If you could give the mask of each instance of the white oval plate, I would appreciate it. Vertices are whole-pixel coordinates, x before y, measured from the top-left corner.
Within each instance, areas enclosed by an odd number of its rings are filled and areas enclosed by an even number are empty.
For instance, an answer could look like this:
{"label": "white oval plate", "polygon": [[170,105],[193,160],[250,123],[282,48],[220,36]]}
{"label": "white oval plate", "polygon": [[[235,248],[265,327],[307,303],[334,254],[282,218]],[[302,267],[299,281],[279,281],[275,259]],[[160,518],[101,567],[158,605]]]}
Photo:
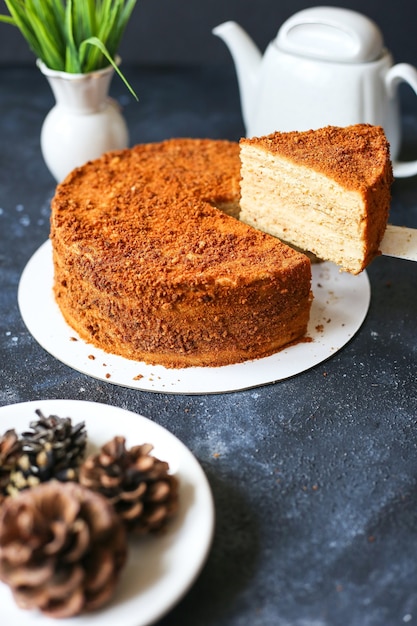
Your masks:
{"label": "white oval plate", "polygon": [[60,361],[78,371],[104,381],[145,391],[192,394],[229,392],[253,387],[285,379],[307,370],[330,357],[343,347],[358,331],[368,311],[370,300],[370,286],[366,271],[357,276],[340,272],[336,265],[329,263],[313,264],[312,269],[313,278],[312,285],[314,296],[308,329],[309,342],[300,342],[269,357],[217,368],[199,367],[172,369],[129,360],[119,356],[107,353],[80,339],[76,332],[67,325],[54,299],[52,290],[53,274],[51,244],[48,240],[34,254],[23,271],[19,286],[18,299],[21,314],[29,331],[42,347]]}
{"label": "white oval plate", "polygon": [[1,624],[24,626],[95,626],[146,626],[158,620],[180,600],[196,579],[208,555],[212,540],[214,525],[214,507],[211,491],[206,477],[199,463],[183,443],[165,429],[148,419],[132,412],[108,405],[84,401],[70,400],[41,400],[0,407],[0,430],[2,435],[8,428],[15,428],[18,433],[27,429],[30,421],[38,419],[35,410],[40,409],[47,416],[53,414],[63,417],[71,417],[74,424],[85,421],[90,448],[95,449],[117,435],[125,435],[127,447],[147,442],[155,445],[152,454],[169,463],[170,471],[177,476],[180,482],[180,503],[179,512],[163,536],[130,540],[128,562],[123,571],[113,600],[99,611],[63,620],[55,620],[45,617],[41,613],[22,610],[17,607],[7,586],[0,582],[0,596]]}

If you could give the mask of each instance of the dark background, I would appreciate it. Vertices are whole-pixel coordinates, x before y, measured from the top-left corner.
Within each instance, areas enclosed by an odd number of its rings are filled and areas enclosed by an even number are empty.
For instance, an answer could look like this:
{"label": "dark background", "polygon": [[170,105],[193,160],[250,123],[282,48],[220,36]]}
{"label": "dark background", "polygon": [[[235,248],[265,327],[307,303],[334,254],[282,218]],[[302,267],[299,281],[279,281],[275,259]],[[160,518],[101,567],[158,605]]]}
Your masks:
{"label": "dark background", "polygon": [[[139,0],[126,32],[120,51],[125,64],[173,65],[178,64],[215,64],[231,62],[225,45],[210,33],[212,28],[222,22],[231,19],[240,23],[249,33],[260,48],[264,50],[268,42],[274,38],[281,24],[296,12],[322,3],[295,0]],[[417,66],[417,0],[398,0],[391,2],[376,0],[357,0],[343,3],[323,3],[332,6],[341,6],[361,12],[374,20],[382,30],[386,44],[393,54],[396,62],[407,62]],[[33,63],[33,57],[19,32],[11,26],[0,24],[0,64],[21,63]],[[0,0],[1,13],[7,13],[5,2]]]}

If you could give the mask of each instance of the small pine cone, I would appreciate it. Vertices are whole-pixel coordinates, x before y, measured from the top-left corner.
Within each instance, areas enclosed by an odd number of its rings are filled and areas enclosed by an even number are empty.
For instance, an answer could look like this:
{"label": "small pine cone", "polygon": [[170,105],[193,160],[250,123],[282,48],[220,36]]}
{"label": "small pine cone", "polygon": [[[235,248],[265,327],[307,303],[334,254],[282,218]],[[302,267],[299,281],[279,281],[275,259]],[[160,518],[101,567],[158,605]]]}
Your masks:
{"label": "small pine cone", "polygon": [[10,476],[10,483],[7,490],[11,496],[24,489],[55,478],[60,481],[77,480],[78,467],[85,455],[87,436],[84,422],[79,423],[73,427],[71,418],[61,418],[53,415],[46,417],[37,409],[39,420],[30,422],[30,430],[22,433],[21,437],[22,447],[22,452],[15,469]]}
{"label": "small pine cone", "polygon": [[0,511],[0,580],[9,585],[18,606],[25,609],[38,609],[49,617],[64,618],[97,609],[107,602],[113,595],[122,568],[126,562],[127,550],[126,532],[122,522],[106,499],[76,483],[63,483],[53,480],[22,492],[11,498],[6,499]]}
{"label": "small pine cone", "polygon": [[79,480],[81,484],[102,494],[109,500],[124,522],[128,531],[138,534],[142,534],[162,531],[178,510],[178,481],[176,477],[168,473],[170,465],[150,455],[153,445],[145,444],[126,449],[124,437],[119,436],[114,438],[103,446],[98,454],[88,457],[80,467]]}
{"label": "small pine cone", "polygon": [[16,465],[17,461],[21,454],[22,446],[18,436],[14,429],[8,429],[0,439],[0,506],[7,496],[7,489],[10,479],[10,475]]}

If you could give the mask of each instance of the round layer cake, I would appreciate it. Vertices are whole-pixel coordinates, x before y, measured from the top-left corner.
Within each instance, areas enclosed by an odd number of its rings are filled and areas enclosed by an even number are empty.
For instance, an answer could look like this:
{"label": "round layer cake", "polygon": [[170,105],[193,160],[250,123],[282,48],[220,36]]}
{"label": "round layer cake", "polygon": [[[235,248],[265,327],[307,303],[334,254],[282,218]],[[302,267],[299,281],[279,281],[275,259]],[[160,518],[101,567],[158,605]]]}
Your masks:
{"label": "round layer cake", "polygon": [[83,339],[106,351],[129,359],[176,368],[195,366],[220,366],[268,356],[290,343],[302,339],[306,333],[311,302],[311,267],[306,256],[293,250],[275,238],[241,222],[231,215],[239,212],[240,182],[239,145],[233,142],[204,139],[172,139],[165,142],[139,145],[127,150],[110,153],[75,170],[58,186],[52,202],[51,233],[53,252],[55,298],[66,321]]}

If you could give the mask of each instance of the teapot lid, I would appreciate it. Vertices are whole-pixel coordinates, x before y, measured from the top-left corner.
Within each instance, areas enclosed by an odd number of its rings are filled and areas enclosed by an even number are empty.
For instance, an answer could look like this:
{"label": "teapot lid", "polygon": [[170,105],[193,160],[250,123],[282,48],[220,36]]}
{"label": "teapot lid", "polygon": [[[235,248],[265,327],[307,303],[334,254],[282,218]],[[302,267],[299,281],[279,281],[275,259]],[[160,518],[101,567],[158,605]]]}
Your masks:
{"label": "teapot lid", "polygon": [[347,9],[323,6],[303,10],[295,14],[282,25],[278,33],[275,43],[283,51],[300,56],[336,62],[355,63],[363,63],[373,61],[380,57],[383,49],[383,39],[380,30],[373,21],[360,13]]}

